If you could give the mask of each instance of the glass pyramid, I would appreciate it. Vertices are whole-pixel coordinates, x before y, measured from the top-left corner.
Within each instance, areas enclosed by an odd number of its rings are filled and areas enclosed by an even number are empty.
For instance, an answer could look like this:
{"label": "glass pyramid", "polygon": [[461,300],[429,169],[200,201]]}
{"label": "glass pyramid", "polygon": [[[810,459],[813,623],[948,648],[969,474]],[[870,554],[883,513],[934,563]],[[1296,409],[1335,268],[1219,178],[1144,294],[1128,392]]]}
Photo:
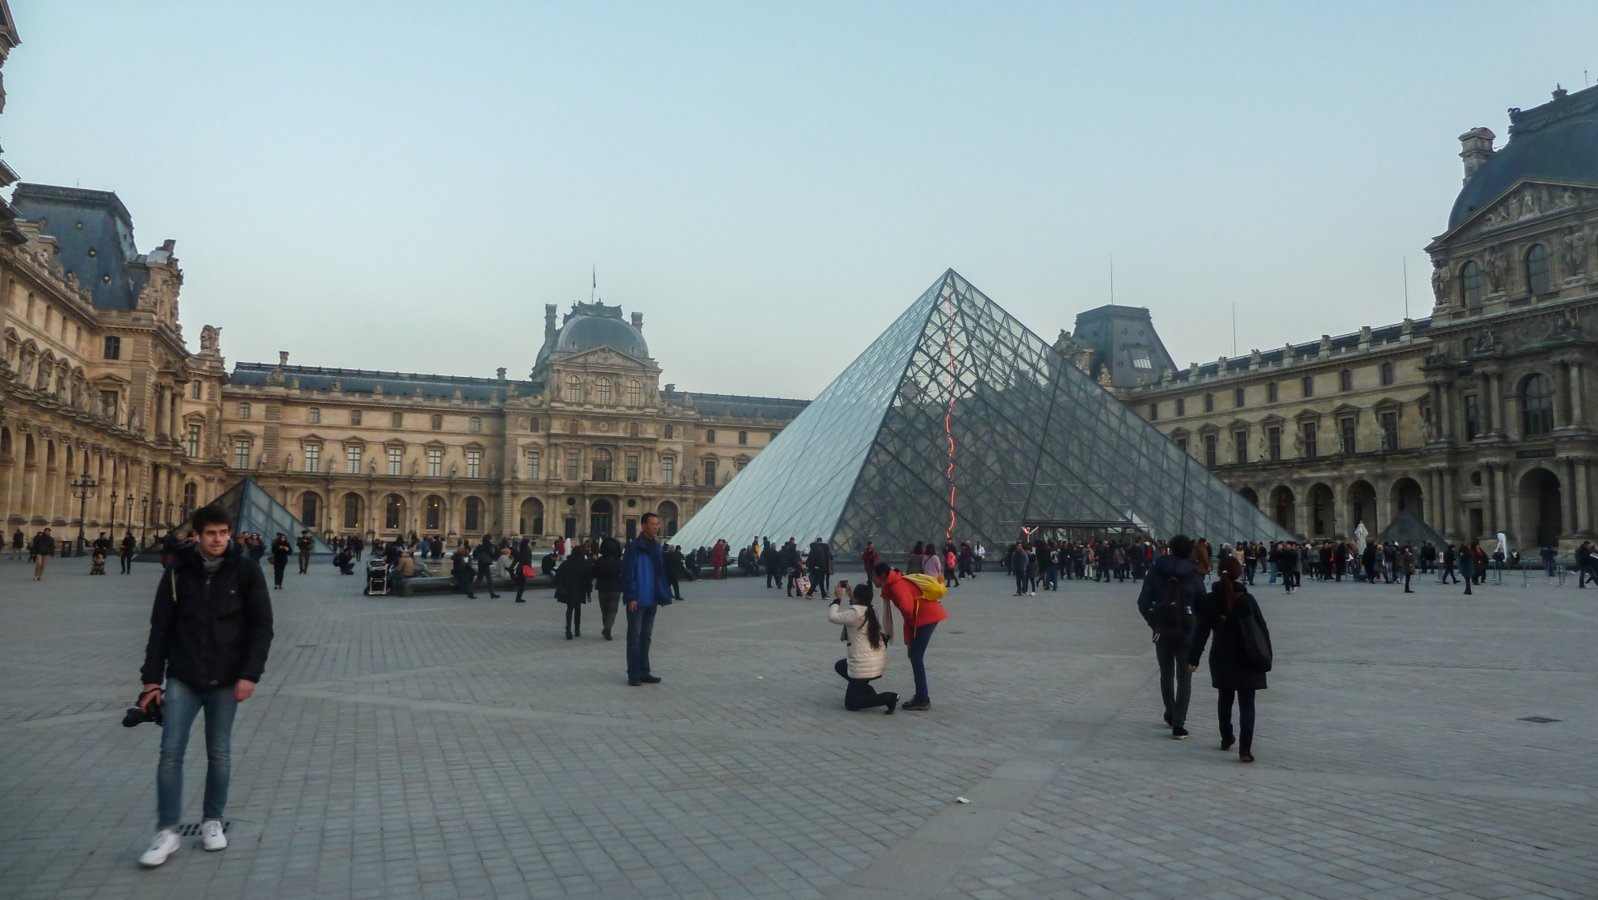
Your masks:
{"label": "glass pyramid", "polygon": [[1021,537],[1023,527],[1131,528],[1162,539],[1180,532],[1220,541],[1290,539],[1289,534],[954,271],[949,269],[673,538],[674,544],[710,546],[718,538],[745,545],[755,537],[829,539],[841,552],[857,552],[870,540],[885,552],[902,553],[918,540],[981,540],[993,549]]}
{"label": "glass pyramid", "polygon": [[[307,527],[252,479],[247,477],[210,502],[225,509],[232,520],[233,533],[260,532],[269,547],[277,532],[283,532],[293,543]],[[312,552],[317,555],[331,554],[333,549],[312,531],[315,542]]]}

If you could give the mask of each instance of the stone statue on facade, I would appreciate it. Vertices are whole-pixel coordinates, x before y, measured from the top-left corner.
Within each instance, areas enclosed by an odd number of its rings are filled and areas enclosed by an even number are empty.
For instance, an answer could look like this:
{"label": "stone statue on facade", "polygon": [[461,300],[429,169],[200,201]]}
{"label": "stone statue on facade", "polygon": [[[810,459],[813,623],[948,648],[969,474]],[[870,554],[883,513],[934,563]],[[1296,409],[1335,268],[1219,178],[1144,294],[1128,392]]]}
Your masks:
{"label": "stone statue on facade", "polygon": [[1421,422],[1421,430],[1423,441],[1429,444],[1435,439],[1436,435],[1432,420],[1429,412],[1423,414]]}
{"label": "stone statue on facade", "polygon": [[1451,277],[1449,269],[1445,260],[1437,260],[1434,265],[1434,270],[1432,274],[1432,284],[1438,305],[1448,305],[1450,300],[1449,286]]}
{"label": "stone statue on facade", "polygon": [[218,352],[220,329],[210,325],[204,325],[201,330],[200,341],[202,354],[212,354]]}
{"label": "stone statue on facade", "polygon": [[1486,253],[1486,262],[1485,267],[1490,293],[1501,293],[1504,289],[1504,279],[1506,272],[1506,265],[1503,252],[1495,246]]}
{"label": "stone statue on facade", "polygon": [[1584,232],[1578,229],[1572,229],[1562,238],[1562,261],[1566,276],[1578,275],[1584,272],[1586,259],[1587,243]]}

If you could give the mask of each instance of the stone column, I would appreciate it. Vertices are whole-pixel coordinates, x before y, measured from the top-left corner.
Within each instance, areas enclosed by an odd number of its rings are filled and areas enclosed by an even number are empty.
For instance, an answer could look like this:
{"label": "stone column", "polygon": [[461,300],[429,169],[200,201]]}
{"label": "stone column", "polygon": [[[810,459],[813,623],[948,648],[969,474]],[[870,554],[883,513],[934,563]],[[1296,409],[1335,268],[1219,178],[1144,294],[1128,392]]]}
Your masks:
{"label": "stone column", "polygon": [[1592,498],[1589,471],[1589,458],[1578,457],[1571,460],[1574,473],[1571,492],[1574,521],[1574,531],[1580,535],[1589,535],[1593,532],[1591,513]]}
{"label": "stone column", "polygon": [[1498,514],[1495,521],[1484,523],[1488,532],[1495,532],[1499,530],[1510,531],[1512,519],[1510,497],[1506,487],[1507,464],[1502,463],[1495,463],[1492,468],[1493,488],[1495,496],[1495,512]]}
{"label": "stone column", "polygon": [[1505,410],[1503,398],[1501,394],[1501,373],[1489,371],[1486,375],[1486,386],[1488,414],[1490,422],[1487,433],[1498,435],[1507,435],[1504,425]]}
{"label": "stone column", "polygon": [[1296,534],[1307,539],[1310,533],[1311,497],[1300,487],[1293,487],[1295,495],[1294,516],[1294,529]]}
{"label": "stone column", "polygon": [[1450,438],[1445,411],[1446,394],[1440,382],[1433,381],[1428,384],[1434,434],[1434,440],[1446,440]]}
{"label": "stone column", "polygon": [[1567,363],[1569,372],[1569,394],[1571,406],[1571,413],[1570,424],[1575,427],[1580,428],[1586,427],[1587,423],[1584,406],[1583,378],[1582,363],[1574,360]]}

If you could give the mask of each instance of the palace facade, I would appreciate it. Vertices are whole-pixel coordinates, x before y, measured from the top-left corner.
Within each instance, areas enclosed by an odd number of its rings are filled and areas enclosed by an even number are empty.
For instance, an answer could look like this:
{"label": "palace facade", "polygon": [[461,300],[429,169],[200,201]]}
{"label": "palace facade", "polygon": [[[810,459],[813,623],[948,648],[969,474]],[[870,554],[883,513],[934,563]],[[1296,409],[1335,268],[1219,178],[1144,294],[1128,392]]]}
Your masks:
{"label": "palace facade", "polygon": [[274,364],[239,363],[222,392],[222,464],[230,479],[252,476],[297,516],[324,534],[389,538],[411,534],[475,539],[491,534],[633,537],[645,512],[659,513],[668,536],[697,511],[806,405],[805,401],[685,392],[660,383],[661,370],[643,336],[643,315],[600,302],[574,304],[558,323],[556,305],[545,307],[545,341],[527,379],[511,379],[502,367],[493,379],[289,365],[287,352]]}
{"label": "palace facade", "polygon": [[[1492,131],[1477,127],[1461,136],[1465,183],[1451,210],[1446,230],[1429,243],[1435,298],[1432,316],[1176,369],[1154,333],[1146,310],[1109,307],[1087,313],[1057,343],[1148,420],[1288,529],[1308,539],[1350,536],[1362,522],[1373,537],[1407,513],[1450,541],[1484,539],[1506,532],[1514,549],[1554,545],[1565,551],[1594,535],[1594,459],[1598,457],[1598,387],[1593,370],[1598,361],[1598,249],[1598,87],[1575,92],[1556,91],[1551,102],[1530,110],[1510,109],[1509,140],[1496,150]],[[1248,535],[1212,535],[1229,541]]]}

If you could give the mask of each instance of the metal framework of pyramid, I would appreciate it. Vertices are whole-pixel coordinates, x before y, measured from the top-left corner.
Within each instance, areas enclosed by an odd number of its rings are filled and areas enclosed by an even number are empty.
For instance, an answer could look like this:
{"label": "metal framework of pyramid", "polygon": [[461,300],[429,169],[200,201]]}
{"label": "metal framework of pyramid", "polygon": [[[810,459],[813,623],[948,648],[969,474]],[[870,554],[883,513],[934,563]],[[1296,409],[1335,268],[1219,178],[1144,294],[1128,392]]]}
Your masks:
{"label": "metal framework of pyramid", "polygon": [[1137,529],[1160,538],[1181,532],[1220,541],[1289,539],[1287,532],[951,269],[926,291],[676,535],[673,543],[708,546],[721,537],[736,545],[760,536],[774,539],[823,537],[841,551],[856,551],[872,540],[885,552],[901,552],[918,540],[980,540],[994,547],[1020,538],[1023,526],[1046,523]]}
{"label": "metal framework of pyramid", "polygon": [[[293,541],[297,540],[301,531],[309,528],[251,478],[246,477],[213,500],[208,504],[222,507],[231,516],[233,533],[259,532],[269,546],[278,531],[284,533]],[[313,555],[332,554],[332,549],[312,530],[314,540]]]}

